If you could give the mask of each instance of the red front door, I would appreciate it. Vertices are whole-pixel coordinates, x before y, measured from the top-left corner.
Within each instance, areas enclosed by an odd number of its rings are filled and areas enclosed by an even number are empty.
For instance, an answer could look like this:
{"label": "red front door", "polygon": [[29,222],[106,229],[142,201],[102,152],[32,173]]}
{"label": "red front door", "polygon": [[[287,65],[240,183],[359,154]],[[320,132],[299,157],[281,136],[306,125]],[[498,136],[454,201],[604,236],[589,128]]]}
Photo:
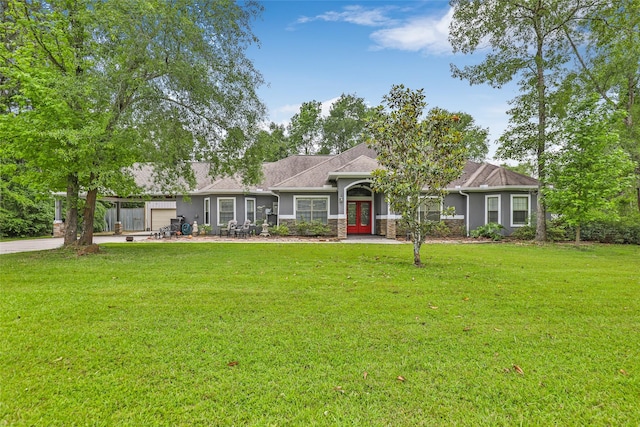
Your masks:
{"label": "red front door", "polygon": [[371,234],[371,201],[349,201],[347,204],[347,234]]}

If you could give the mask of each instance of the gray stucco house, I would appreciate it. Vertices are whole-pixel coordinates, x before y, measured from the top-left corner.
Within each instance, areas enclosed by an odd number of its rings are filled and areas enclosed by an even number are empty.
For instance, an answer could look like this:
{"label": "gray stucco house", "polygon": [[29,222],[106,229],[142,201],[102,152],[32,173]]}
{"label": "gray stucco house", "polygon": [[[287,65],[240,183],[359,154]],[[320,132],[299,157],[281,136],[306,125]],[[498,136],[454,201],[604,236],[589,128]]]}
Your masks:
{"label": "gray stucco house", "polygon": [[[355,234],[369,234],[395,238],[402,233],[396,225],[400,217],[391,212],[383,194],[375,193],[371,187],[371,172],[378,167],[376,153],[363,143],[339,154],[311,156],[296,155],[263,165],[264,180],[260,184],[245,188],[237,177],[211,178],[207,163],[193,163],[197,186],[187,194],[175,197],[175,211],[161,212],[165,216],[183,216],[187,222],[211,225],[214,234],[234,219],[241,223],[248,219],[253,223],[262,223],[265,217],[271,225],[293,225],[297,221],[310,221],[319,220],[330,227],[333,235],[342,238]],[[537,180],[494,165],[468,161],[461,177],[447,186],[448,195],[440,203],[441,208],[455,207],[455,215],[440,217],[461,232],[469,231],[489,222],[501,223],[507,236],[518,227],[528,224],[537,204]],[[151,177],[150,169],[143,168],[137,172],[138,184],[150,187]],[[151,220],[156,229],[163,222]]]}

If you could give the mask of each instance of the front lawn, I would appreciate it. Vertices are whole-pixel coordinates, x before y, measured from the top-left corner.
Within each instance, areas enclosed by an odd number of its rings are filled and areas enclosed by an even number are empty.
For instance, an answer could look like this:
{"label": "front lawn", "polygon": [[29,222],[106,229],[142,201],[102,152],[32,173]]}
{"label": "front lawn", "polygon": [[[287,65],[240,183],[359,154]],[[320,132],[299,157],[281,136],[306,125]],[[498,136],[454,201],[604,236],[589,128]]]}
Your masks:
{"label": "front lawn", "polygon": [[15,425],[383,425],[636,425],[640,417],[640,246],[546,246],[503,244],[433,244],[422,246],[424,269],[413,268],[410,245],[292,244],[180,244],[142,243],[102,245],[102,254],[79,257],[63,250],[0,256],[0,424]]}

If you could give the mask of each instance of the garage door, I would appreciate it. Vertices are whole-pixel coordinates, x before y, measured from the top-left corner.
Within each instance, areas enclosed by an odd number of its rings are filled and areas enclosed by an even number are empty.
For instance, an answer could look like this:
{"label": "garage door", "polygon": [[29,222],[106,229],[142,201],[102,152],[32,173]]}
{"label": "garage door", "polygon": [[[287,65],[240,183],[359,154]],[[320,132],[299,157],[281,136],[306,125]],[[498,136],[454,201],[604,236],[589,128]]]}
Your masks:
{"label": "garage door", "polygon": [[167,226],[171,224],[171,219],[176,217],[176,209],[151,209],[151,227],[153,231],[159,230],[159,228]]}

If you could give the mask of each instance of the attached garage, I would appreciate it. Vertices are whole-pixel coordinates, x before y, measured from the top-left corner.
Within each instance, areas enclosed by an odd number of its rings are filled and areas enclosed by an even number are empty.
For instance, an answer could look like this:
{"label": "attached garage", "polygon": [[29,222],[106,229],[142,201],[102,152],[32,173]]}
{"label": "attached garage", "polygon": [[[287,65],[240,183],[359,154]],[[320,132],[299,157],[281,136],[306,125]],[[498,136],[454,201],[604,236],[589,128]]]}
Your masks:
{"label": "attached garage", "polygon": [[176,209],[166,209],[156,208],[151,210],[151,231],[158,231],[161,227],[170,226],[172,218],[176,218]]}

